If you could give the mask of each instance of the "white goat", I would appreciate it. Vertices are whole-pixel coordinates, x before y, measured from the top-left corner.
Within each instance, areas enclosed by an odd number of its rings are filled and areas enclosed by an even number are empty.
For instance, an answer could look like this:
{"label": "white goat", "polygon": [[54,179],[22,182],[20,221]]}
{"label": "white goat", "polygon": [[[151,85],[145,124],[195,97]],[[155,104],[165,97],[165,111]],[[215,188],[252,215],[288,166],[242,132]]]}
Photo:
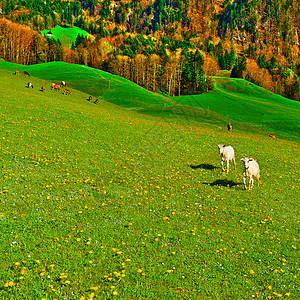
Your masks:
{"label": "white goat", "polygon": [[248,190],[250,190],[253,186],[253,177],[256,177],[258,182],[258,187],[259,185],[260,173],[260,169],[258,163],[252,158],[242,158],[241,161],[242,161],[244,165],[243,176],[243,181],[245,189],[247,189],[246,179],[249,178],[249,183]]}
{"label": "white goat", "polygon": [[236,171],[236,164],[235,159],[234,150],[232,146],[221,145],[217,145],[217,146],[219,149],[219,153],[221,156],[221,161],[222,171],[224,171],[224,167],[223,164],[226,160],[227,166],[227,175],[229,171],[229,162],[232,161],[234,162],[234,168]]}

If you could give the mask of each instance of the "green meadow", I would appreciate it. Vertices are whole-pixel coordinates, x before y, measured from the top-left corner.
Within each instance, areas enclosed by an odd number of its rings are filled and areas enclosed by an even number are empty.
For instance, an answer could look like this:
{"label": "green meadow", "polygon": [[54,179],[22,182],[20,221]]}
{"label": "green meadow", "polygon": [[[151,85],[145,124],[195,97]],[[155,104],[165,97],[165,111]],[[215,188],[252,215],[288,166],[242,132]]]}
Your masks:
{"label": "green meadow", "polygon": [[[272,94],[245,81],[217,78],[215,91],[202,95],[171,98],[149,92],[120,77],[83,66],[55,62],[41,65],[23,66],[0,61],[0,119],[1,135],[0,238],[1,267],[0,272],[0,299],[241,299],[300,299],[299,235],[300,231],[299,194],[300,174],[299,123],[299,104]],[[241,157],[254,157],[261,167],[261,184],[248,191],[243,188]],[[232,145],[236,152],[237,170],[231,164],[229,174],[222,172],[216,144]],[[71,96],[51,90],[51,83],[65,80]],[[233,123],[233,133],[227,133],[226,127],[228,120]],[[87,100],[90,95],[100,100],[97,105]],[[269,139],[268,133],[276,134],[276,139]],[[16,68],[21,72],[19,76],[12,75]],[[30,79],[22,74],[26,70],[31,74]],[[34,85],[33,89],[26,88],[29,81]],[[41,85],[46,87],[45,93],[40,90]]]}
{"label": "green meadow", "polygon": [[85,37],[89,36],[88,32],[78,27],[74,26],[67,26],[63,27],[58,25],[50,30],[44,30],[40,33],[46,36],[50,31],[51,33],[51,37],[57,40],[58,38],[61,42],[63,46],[71,47],[72,43],[75,43],[76,39],[78,35],[79,34]]}

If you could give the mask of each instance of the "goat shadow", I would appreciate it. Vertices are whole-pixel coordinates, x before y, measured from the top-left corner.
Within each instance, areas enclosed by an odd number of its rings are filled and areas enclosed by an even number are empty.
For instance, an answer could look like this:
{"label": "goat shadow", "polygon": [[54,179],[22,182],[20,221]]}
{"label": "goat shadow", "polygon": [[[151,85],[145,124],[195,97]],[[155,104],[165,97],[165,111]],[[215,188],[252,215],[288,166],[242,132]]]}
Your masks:
{"label": "goat shadow", "polygon": [[231,188],[238,185],[242,185],[243,184],[242,182],[240,183],[235,182],[232,180],[223,179],[219,179],[211,183],[203,182],[202,184],[208,185],[211,186],[220,186],[229,187]]}
{"label": "goat shadow", "polygon": [[214,166],[210,164],[206,164],[206,163],[204,164],[195,165],[191,165],[189,166],[193,169],[200,169],[198,168],[208,170],[213,170],[219,168],[219,167]]}

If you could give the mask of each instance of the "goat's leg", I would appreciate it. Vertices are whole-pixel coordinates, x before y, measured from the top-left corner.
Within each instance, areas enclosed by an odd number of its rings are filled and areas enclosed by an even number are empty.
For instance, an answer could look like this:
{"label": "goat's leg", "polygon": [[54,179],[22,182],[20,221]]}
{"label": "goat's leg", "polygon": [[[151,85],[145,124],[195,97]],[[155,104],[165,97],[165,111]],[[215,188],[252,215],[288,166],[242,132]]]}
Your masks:
{"label": "goat's leg", "polygon": [[244,175],[243,179],[244,187],[247,191],[246,177]]}
{"label": "goat's leg", "polygon": [[253,186],[253,176],[250,176],[249,183],[249,191]]}
{"label": "goat's leg", "polygon": [[222,171],[224,171],[223,160],[221,160],[221,163]]}

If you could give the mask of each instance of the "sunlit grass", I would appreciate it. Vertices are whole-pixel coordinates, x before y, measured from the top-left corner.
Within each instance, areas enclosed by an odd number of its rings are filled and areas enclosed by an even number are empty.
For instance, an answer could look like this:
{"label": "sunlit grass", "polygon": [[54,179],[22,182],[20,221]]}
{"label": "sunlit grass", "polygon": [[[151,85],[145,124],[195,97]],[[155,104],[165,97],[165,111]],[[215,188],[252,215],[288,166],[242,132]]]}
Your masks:
{"label": "sunlit grass", "polygon": [[[64,46],[71,47],[73,43],[75,46],[76,39],[78,35],[80,35],[84,37],[87,37],[93,40],[95,38],[86,31],[78,27],[74,26],[65,26],[67,27],[55,26],[57,27],[52,28],[50,37],[60,41]],[[44,34],[46,37],[50,30],[42,30],[40,34]]]}
{"label": "sunlit grass", "polygon": [[[241,131],[228,134],[223,128],[190,120],[161,118],[141,115],[101,100],[98,105],[86,101],[88,95],[71,88],[71,97],[50,90],[50,82],[32,76],[34,89],[25,88],[28,78],[14,76],[8,71],[0,70],[1,78],[5,78],[1,87],[0,107],[2,182],[0,189],[0,244],[1,258],[0,299],[248,299],[257,298],[266,299],[299,299],[299,178],[299,143]],[[242,165],[238,159],[244,156],[254,157],[261,166],[261,186],[245,192],[242,183]],[[216,144],[231,144],[235,149],[238,163],[236,172],[231,169],[228,175],[222,173]],[[44,94],[38,90],[41,85],[47,86]]]}

